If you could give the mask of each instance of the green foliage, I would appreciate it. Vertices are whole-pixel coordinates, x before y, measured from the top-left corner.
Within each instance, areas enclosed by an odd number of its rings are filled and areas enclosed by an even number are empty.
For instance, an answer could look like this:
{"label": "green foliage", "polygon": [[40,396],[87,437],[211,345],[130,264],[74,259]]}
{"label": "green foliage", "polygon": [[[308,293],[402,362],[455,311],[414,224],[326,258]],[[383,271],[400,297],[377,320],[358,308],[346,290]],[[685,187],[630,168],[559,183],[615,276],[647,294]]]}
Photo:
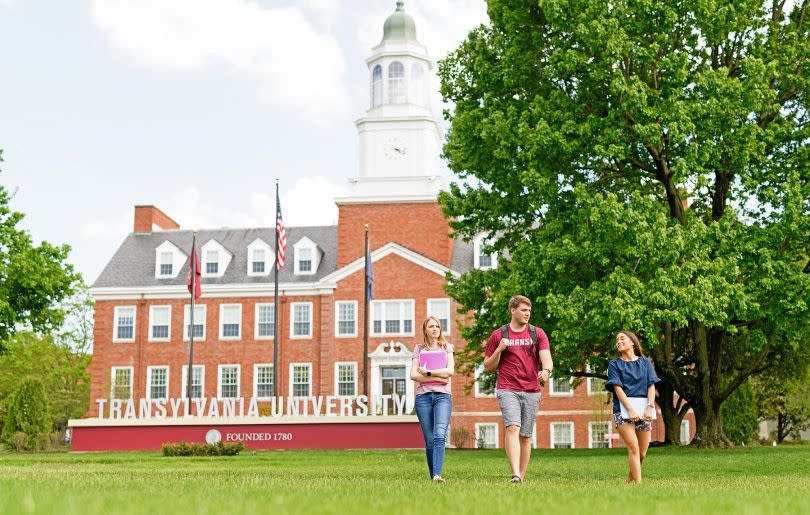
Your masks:
{"label": "green foliage", "polygon": [[11,195],[5,187],[0,184],[0,354],[4,351],[7,339],[22,328],[39,332],[55,331],[64,322],[65,312],[59,303],[70,296],[81,282],[81,277],[66,260],[70,249],[68,245],[55,246],[43,241],[38,245],[34,244],[29,233],[18,227],[24,215],[10,208]]}
{"label": "green foliage", "polygon": [[13,435],[19,432],[25,433],[28,438],[27,446],[29,450],[37,444],[40,435],[48,435],[51,431],[51,422],[48,413],[42,383],[34,379],[29,379],[22,382],[19,386],[5,402],[5,419],[2,436],[7,445],[13,444],[12,439]]}
{"label": "green foliage", "polygon": [[780,443],[787,438],[800,439],[800,433],[810,427],[810,348],[804,347],[799,352],[784,359],[780,366],[769,371],[753,381],[757,396],[759,415],[762,419],[776,422],[776,427],[773,435],[768,435],[774,438]]}
{"label": "green foliage", "polygon": [[[0,402],[8,397],[26,380],[35,379],[41,383],[47,393],[46,397],[47,411],[50,423],[61,430],[65,428],[69,419],[78,418],[86,411],[89,404],[89,389],[90,383],[87,369],[91,358],[86,349],[78,351],[74,341],[66,338],[41,337],[24,331],[15,335],[9,339],[7,352],[0,356]],[[4,410],[0,408],[0,421],[5,420]]]}
{"label": "green foliage", "polygon": [[755,392],[749,382],[745,382],[724,402],[722,410],[722,422],[725,435],[734,443],[746,445],[755,441],[758,436],[758,407]]}
{"label": "green foliage", "polygon": [[23,432],[20,431],[13,433],[7,441],[7,446],[11,449],[17,452],[23,452],[28,446],[29,438],[27,434]]}
{"label": "green foliage", "polygon": [[176,443],[164,443],[162,447],[162,456],[234,456],[244,449],[243,443],[239,442],[231,442],[227,443],[219,442],[213,445],[182,442]]}
{"label": "green foliage", "polygon": [[677,390],[696,413],[700,445],[724,445],[719,406],[751,375],[763,372],[808,341],[810,255],[810,119],[807,103],[810,7],[757,0],[721,0],[702,5],[677,1],[629,2],[546,0],[489,0],[490,25],[477,28],[439,66],[444,98],[456,106],[446,115],[451,124],[443,154],[460,181],[440,195],[443,208],[459,238],[486,235],[493,251],[509,251],[496,270],[471,272],[448,280],[447,292],[475,316],[475,325],[461,330],[469,345],[459,353],[459,364],[468,373],[480,362],[485,338],[508,317],[506,300],[517,292],[534,301],[533,323],[549,332],[558,373],[583,372],[586,360],[602,373],[614,351],[611,340],[619,329],[641,332],[660,376]]}

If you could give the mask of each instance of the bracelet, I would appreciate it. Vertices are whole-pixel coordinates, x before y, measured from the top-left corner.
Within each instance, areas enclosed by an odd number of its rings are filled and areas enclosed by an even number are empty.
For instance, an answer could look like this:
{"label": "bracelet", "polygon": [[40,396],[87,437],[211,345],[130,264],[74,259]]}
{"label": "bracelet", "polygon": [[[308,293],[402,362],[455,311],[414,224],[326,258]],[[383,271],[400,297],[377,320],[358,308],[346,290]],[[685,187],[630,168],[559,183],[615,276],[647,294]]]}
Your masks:
{"label": "bracelet", "polygon": [[655,404],[653,403],[648,403],[648,408],[652,408],[655,409]]}

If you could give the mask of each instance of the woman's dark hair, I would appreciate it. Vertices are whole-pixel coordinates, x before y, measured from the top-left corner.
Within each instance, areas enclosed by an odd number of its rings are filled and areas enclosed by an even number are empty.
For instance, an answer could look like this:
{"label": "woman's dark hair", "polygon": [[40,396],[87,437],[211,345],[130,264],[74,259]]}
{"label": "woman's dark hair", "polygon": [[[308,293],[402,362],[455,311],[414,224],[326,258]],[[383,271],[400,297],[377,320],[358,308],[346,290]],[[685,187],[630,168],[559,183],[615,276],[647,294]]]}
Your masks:
{"label": "woman's dark hair", "polygon": [[639,338],[633,332],[624,330],[619,333],[625,335],[631,340],[633,344],[633,348],[635,355],[639,357],[643,357],[644,355],[639,342]]}

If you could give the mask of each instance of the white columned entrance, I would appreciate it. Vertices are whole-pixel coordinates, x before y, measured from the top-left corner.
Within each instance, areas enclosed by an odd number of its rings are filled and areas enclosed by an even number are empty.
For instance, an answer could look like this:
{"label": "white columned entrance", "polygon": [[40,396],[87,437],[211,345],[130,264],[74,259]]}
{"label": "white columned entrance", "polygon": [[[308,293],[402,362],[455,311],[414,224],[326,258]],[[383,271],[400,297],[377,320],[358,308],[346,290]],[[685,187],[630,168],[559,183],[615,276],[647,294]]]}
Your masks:
{"label": "white columned entrance", "polygon": [[410,367],[413,354],[404,343],[391,341],[379,345],[374,351],[369,353],[370,371],[370,395],[378,411],[382,409],[380,400],[383,395],[406,395],[406,415],[413,410],[414,402],[414,384],[410,377]]}

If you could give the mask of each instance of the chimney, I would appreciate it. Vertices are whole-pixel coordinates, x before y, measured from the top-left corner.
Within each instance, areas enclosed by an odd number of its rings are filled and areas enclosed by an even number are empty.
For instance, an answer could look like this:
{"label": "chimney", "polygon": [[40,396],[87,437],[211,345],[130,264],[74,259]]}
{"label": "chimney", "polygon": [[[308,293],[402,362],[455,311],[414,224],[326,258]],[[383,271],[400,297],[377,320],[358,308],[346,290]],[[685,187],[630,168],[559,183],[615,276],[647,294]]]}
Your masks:
{"label": "chimney", "polygon": [[157,229],[168,230],[178,229],[181,227],[177,223],[156,207],[151,205],[135,205],[134,228],[134,233],[151,233],[156,226]]}

